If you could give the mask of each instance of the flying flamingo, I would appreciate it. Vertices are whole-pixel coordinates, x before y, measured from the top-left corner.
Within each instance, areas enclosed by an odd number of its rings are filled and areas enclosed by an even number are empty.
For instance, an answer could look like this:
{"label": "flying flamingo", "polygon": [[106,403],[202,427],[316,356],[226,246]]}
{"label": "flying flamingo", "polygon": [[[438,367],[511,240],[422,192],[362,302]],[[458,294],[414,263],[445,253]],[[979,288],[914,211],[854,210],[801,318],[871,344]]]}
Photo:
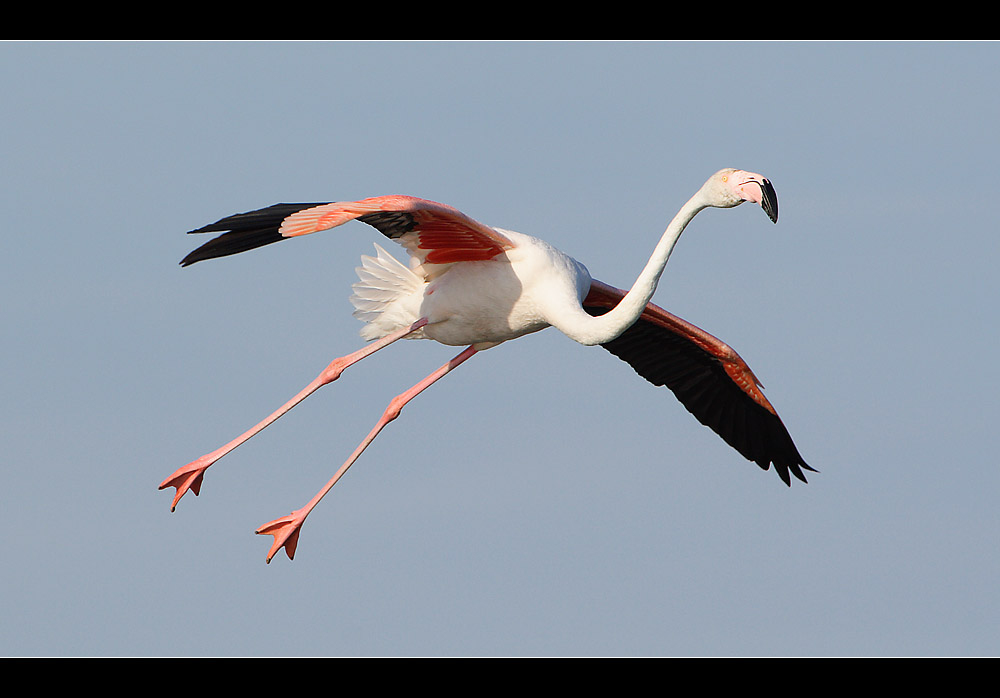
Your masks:
{"label": "flying flamingo", "polygon": [[697,213],[708,207],[730,208],[747,201],[760,205],[773,223],[777,220],[777,198],[770,181],[759,174],[729,168],[718,171],[684,204],[665,231],[631,290],[626,292],[592,279],[585,266],[539,239],[482,224],[446,205],[407,196],[381,196],[353,202],[281,204],[224,218],[191,233],[227,231],[187,255],[181,265],[242,252],[292,237],[333,228],[357,218],[406,248],[411,261],[407,267],[376,245],[376,257],[363,256],[351,300],[363,325],[362,337],[372,341],[357,352],[335,359],[320,375],[277,411],[233,441],[175,471],[158,486],[176,488],[171,511],[186,491],[199,492],[206,469],[291,409],[317,389],[337,379],[346,368],[401,338],[426,339],[467,348],[427,377],[393,399],[373,429],[327,483],[304,507],[260,527],[255,533],[275,536],[265,561],[269,562],[282,547],[292,560],[305,518],[382,430],[411,399],[478,352],[552,325],[583,345],[600,345],[626,362],[651,383],[668,387],[694,416],[747,458],[767,470],[772,462],[784,483],[791,485],[789,473],[806,483],[803,470],[817,472],[806,464],[750,368],[735,351],[715,337],[649,302],[678,238]]}

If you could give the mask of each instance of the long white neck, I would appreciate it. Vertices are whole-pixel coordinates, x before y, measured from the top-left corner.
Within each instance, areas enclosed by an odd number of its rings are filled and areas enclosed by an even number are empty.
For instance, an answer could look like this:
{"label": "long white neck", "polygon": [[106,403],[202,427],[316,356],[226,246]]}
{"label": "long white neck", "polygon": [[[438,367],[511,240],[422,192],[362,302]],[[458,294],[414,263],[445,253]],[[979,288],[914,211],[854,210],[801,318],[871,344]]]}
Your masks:
{"label": "long white neck", "polygon": [[652,297],[672,251],[685,228],[696,215],[707,206],[700,191],[685,203],[667,227],[648,261],[633,286],[616,307],[603,315],[592,317],[581,310],[571,317],[551,322],[554,326],[575,341],[588,345],[603,344],[616,338],[635,323]]}

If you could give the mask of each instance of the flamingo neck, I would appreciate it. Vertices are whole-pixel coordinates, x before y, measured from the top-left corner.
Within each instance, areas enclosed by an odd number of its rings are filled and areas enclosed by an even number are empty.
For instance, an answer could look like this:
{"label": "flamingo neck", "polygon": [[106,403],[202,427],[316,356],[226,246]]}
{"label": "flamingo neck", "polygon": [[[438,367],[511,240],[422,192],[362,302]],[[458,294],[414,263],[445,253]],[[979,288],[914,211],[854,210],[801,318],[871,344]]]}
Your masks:
{"label": "flamingo neck", "polygon": [[632,287],[614,309],[600,316],[592,317],[581,310],[572,327],[556,327],[576,341],[588,345],[604,344],[616,338],[635,323],[651,299],[675,245],[686,227],[699,212],[709,205],[704,202],[700,191],[681,208],[665,230],[647,263]]}

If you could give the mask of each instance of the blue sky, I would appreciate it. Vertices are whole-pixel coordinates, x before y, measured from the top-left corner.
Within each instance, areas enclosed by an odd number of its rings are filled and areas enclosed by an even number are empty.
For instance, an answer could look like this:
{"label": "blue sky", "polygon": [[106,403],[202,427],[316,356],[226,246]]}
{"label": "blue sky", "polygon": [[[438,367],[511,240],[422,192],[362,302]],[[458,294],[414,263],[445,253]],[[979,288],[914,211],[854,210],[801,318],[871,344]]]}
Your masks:
{"label": "blue sky", "polygon": [[[1000,95],[983,77],[998,74],[1000,51],[993,43],[162,43],[0,43],[0,196],[7,226],[2,261],[4,386],[0,512],[6,558],[0,576],[0,654],[17,655],[991,655],[1000,653],[996,500],[1000,477],[992,444],[997,420],[997,220],[994,197]],[[673,213],[713,171],[728,165],[765,173],[779,193],[778,225],[750,207],[699,215],[679,243],[653,300],[732,344],[752,366],[816,475],[790,489],[740,456],[690,416],[665,389],[652,388],[606,351],[577,345],[551,329],[479,354],[406,408],[308,519],[295,560],[263,564],[269,541],[253,529],[306,503],[373,425],[387,402],[456,353],[428,342],[401,342],[359,365],[209,470],[200,498],[185,497],[174,514],[157,484],[174,469],[236,436],[293,395],[330,361],[362,345],[348,299],[357,261],[381,236],[361,224],[182,269],[177,262],[201,241],[184,232],[232,213],[286,201],[327,201],[406,193],[451,204],[482,222],[543,237],[585,263],[595,277],[622,288],[631,285]]]}

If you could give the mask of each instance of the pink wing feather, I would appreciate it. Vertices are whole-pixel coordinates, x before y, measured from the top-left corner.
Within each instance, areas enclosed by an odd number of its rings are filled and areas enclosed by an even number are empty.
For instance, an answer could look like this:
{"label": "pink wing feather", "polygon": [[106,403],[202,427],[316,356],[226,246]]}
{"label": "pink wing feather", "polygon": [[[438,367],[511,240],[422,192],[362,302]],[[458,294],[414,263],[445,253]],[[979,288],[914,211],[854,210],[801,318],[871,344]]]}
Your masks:
{"label": "pink wing feather", "polygon": [[350,202],[296,204],[276,204],[266,208],[230,216],[191,232],[225,232],[192,252],[181,262],[184,266],[207,259],[234,254],[285,239],[330,229],[355,219],[373,226],[385,235],[403,245],[423,262],[437,264],[490,259],[514,247],[513,242],[497,231],[444,204],[408,196],[381,196]]}

